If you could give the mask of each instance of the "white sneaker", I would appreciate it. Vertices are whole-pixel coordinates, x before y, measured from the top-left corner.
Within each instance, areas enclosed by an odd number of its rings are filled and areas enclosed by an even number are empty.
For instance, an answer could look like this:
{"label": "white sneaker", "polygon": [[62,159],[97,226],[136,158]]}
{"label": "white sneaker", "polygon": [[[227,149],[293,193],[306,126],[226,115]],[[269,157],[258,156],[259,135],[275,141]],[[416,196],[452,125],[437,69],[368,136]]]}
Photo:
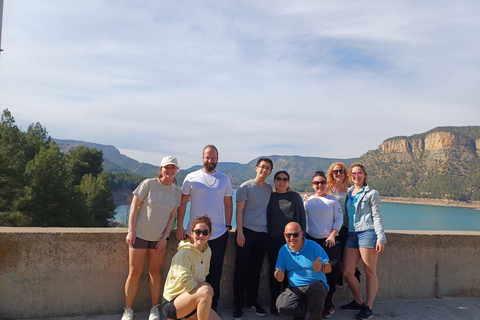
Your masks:
{"label": "white sneaker", "polygon": [[133,310],[127,306],[126,306],[124,310],[123,316],[122,316],[121,320],[133,320],[134,316],[133,314]]}
{"label": "white sneaker", "polygon": [[158,305],[156,305],[152,307],[150,311],[149,320],[160,320],[159,310],[158,309]]}

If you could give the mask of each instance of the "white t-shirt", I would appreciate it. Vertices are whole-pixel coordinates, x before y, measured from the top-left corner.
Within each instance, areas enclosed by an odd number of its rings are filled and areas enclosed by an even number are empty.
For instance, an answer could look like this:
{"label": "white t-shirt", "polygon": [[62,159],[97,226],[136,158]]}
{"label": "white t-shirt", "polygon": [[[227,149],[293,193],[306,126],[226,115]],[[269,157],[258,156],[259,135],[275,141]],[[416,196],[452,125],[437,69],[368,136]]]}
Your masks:
{"label": "white t-shirt", "polygon": [[191,205],[190,208],[190,217],[187,228],[186,233],[190,235],[191,225],[196,218],[206,215],[212,220],[212,234],[211,239],[217,238],[225,233],[227,229],[225,226],[224,213],[224,197],[233,197],[233,191],[230,180],[226,175],[217,170],[213,173],[206,173],[200,169],[187,175],[183,183],[182,189],[182,193],[190,196]]}
{"label": "white t-shirt", "polygon": [[307,233],[311,236],[317,239],[323,239],[328,237],[333,229],[335,229],[339,231],[343,223],[343,213],[340,205],[337,199],[331,195],[327,195],[324,197],[318,197],[312,196],[304,203],[306,216],[307,216]]}
{"label": "white t-shirt", "polygon": [[135,228],[136,236],[147,241],[157,241],[164,236],[164,231],[169,219],[171,213],[174,208],[180,206],[181,198],[181,189],[174,184],[167,186],[162,183],[158,178],[151,178],[143,181],[133,192],[133,194],[143,201],[140,207]]}

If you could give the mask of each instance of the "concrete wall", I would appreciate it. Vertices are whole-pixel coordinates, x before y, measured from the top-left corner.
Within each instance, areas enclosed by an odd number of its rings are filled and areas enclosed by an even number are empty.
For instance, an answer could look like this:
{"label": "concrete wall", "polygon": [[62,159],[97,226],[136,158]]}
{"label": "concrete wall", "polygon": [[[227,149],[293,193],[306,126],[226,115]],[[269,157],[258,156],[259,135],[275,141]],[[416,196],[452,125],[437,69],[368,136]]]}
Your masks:
{"label": "concrete wall", "polygon": [[[127,229],[91,228],[0,228],[0,318],[29,318],[121,313],[124,306],[124,285],[128,270],[128,248],[124,241]],[[436,232],[388,231],[386,251],[380,255],[378,266],[379,288],[377,300],[388,299],[480,296],[480,232]],[[234,233],[231,233],[226,255],[222,280],[222,296],[220,300],[220,307],[233,305],[232,285],[235,260]],[[147,273],[145,269],[134,305],[134,310],[145,311],[150,308]],[[265,261],[261,276],[260,300],[267,308],[269,297],[267,286],[267,261]],[[170,240],[162,272],[164,277],[168,271],[169,261],[176,251],[177,240]],[[335,300],[347,301],[348,288],[337,290]],[[366,283],[363,277],[362,286]]]}

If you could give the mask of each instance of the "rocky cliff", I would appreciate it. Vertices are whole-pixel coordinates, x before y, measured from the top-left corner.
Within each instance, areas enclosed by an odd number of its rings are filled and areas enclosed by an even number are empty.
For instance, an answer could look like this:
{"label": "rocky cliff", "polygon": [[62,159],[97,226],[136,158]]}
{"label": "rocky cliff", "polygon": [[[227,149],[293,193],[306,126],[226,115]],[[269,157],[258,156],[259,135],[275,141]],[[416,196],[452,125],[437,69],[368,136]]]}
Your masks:
{"label": "rocky cliff", "polygon": [[455,149],[470,148],[478,152],[480,144],[480,139],[476,139],[476,140],[468,138],[460,134],[446,131],[437,131],[429,134],[424,138],[411,139],[405,138],[394,138],[384,141],[379,147],[380,152],[383,154],[398,153],[432,151],[444,148]]}
{"label": "rocky cliff", "polygon": [[439,127],[424,133],[406,137],[396,137],[385,140],[377,150],[371,150],[358,159],[366,165],[372,186],[377,187],[381,195],[399,197],[419,197],[462,200],[478,200],[480,196],[480,126],[473,126],[469,127]]}

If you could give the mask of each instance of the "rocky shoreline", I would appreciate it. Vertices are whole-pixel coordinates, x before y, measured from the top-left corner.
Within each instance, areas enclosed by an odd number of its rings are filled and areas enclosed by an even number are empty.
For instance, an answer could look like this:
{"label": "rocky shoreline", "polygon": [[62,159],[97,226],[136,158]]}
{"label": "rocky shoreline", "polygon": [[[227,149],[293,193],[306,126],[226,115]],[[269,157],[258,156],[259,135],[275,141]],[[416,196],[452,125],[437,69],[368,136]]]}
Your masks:
{"label": "rocky shoreline", "polygon": [[432,205],[445,206],[460,207],[473,208],[480,211],[480,201],[475,201],[469,202],[449,200],[439,199],[432,199],[416,198],[394,197],[383,197],[382,195],[381,200],[385,202],[406,203]]}

